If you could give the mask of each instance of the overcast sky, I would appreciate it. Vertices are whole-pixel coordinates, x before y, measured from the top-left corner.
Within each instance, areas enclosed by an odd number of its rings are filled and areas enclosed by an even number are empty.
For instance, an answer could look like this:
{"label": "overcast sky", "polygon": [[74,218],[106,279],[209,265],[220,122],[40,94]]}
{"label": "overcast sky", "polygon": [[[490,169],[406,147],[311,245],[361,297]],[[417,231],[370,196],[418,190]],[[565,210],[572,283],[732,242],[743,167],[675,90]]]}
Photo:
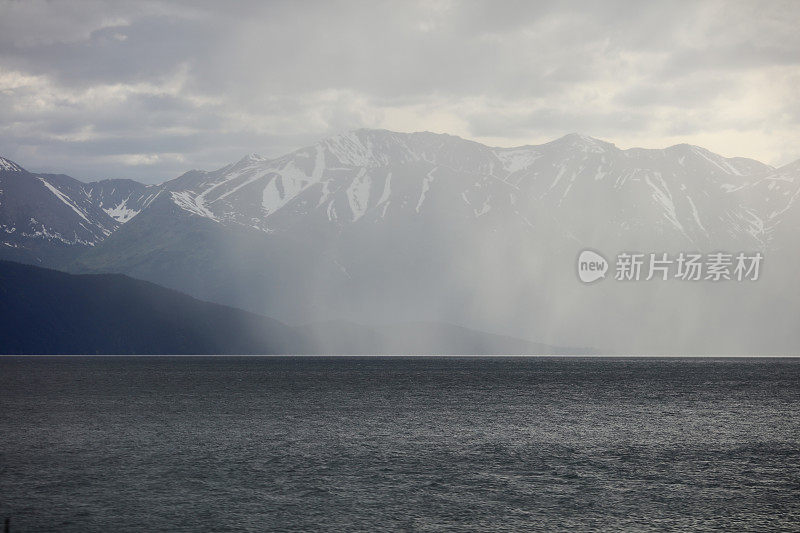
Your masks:
{"label": "overcast sky", "polygon": [[0,0],[0,153],[35,171],[59,171],[84,179],[122,176],[157,183],[193,168],[214,169],[252,152],[275,157],[331,134],[359,127],[445,132],[497,146],[541,143],[573,131],[612,141],[622,148],[637,146],[660,148],[685,141],[728,156],[749,156],[777,166],[800,158],[800,2],[713,1],[567,2],[506,1],[342,2],[135,2]]}

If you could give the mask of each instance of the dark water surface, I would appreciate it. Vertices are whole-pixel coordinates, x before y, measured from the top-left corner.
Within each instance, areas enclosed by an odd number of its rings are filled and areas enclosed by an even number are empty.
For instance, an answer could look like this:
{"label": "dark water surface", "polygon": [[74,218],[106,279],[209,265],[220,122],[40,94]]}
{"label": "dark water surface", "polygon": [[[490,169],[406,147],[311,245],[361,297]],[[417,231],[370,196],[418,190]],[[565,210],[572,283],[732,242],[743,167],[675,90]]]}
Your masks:
{"label": "dark water surface", "polygon": [[0,517],[10,516],[13,531],[295,531],[640,530],[800,530],[800,359],[719,359],[427,358],[0,358]]}

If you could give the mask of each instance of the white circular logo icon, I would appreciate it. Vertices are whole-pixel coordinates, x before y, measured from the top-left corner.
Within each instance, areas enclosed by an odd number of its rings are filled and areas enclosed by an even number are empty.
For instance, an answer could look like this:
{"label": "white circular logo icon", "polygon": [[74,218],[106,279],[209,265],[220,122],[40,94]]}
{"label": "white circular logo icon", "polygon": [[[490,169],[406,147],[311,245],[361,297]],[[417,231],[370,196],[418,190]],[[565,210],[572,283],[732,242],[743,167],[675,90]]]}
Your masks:
{"label": "white circular logo icon", "polygon": [[600,279],[604,278],[608,268],[608,262],[603,256],[596,252],[591,250],[584,250],[579,254],[577,263],[578,275],[581,281],[585,283],[591,283]]}

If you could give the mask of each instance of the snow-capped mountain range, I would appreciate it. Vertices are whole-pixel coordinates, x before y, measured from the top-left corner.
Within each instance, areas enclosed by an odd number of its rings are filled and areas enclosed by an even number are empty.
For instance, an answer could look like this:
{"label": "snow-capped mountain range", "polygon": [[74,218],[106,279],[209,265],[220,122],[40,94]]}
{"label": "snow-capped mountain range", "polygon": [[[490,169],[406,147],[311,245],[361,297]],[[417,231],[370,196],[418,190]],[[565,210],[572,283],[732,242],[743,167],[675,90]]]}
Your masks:
{"label": "snow-capped mountain range", "polygon": [[4,246],[19,246],[27,239],[40,239],[93,247],[163,194],[184,211],[224,225],[251,227],[266,233],[288,231],[296,225],[327,224],[338,228],[386,219],[414,218],[434,209],[450,211],[453,216],[527,226],[545,210],[559,230],[583,241],[599,231],[606,235],[633,235],[638,231],[670,235],[686,247],[707,248],[733,241],[752,247],[769,248],[775,229],[791,215],[800,191],[800,161],[777,169],[748,158],[725,158],[694,145],[678,145],[663,149],[620,149],[609,143],[574,133],[543,145],[512,148],[493,148],[453,136],[429,133],[400,133],[378,130],[355,130],[272,160],[253,154],[215,171],[192,171],[159,186],[147,186],[131,180],[105,180],[86,184],[64,175],[32,175],[16,163],[0,157],[0,201]]}
{"label": "snow-capped mountain range", "polygon": [[532,221],[544,211],[552,216],[558,230],[588,241],[597,233],[624,237],[643,230],[650,239],[653,231],[672,236],[672,241],[698,249],[734,241],[750,247],[768,247],[774,227],[792,206],[799,189],[797,165],[777,169],[750,159],[722,157],[697,146],[680,145],[661,150],[619,149],[612,144],[574,133],[544,145],[513,148],[492,148],[456,137],[426,133],[403,134],[385,131],[357,130],[275,159],[267,159],[254,154],[214,172],[191,172],[164,185],[174,203],[190,213],[224,224],[238,224],[271,233],[314,222],[340,227],[390,218],[413,218],[431,210],[446,210],[461,218],[486,218],[488,224],[534,226]]}
{"label": "snow-capped mountain range", "polygon": [[47,174],[31,174],[19,165],[0,156],[0,246],[5,253],[3,257],[28,259],[32,262],[48,262],[53,252],[62,256],[66,246],[78,248],[95,246],[118,229],[120,225],[145,208],[157,192],[155,187],[149,187],[131,180],[108,180],[87,184],[65,175]]}
{"label": "snow-capped mountain range", "polygon": [[[17,163],[0,158],[0,257],[39,263],[80,272],[120,272],[175,288],[201,298],[240,307],[292,322],[334,318],[379,322],[421,318],[442,320],[562,345],[602,347],[608,337],[572,336],[600,317],[611,336],[621,323],[642,316],[640,307],[682,296],[681,306],[703,307],[700,290],[668,288],[666,299],[655,285],[623,301],[607,284],[589,293],[574,280],[573,264],[577,251],[587,247],[611,254],[627,249],[648,252],[705,251],[762,251],[797,258],[794,243],[800,227],[800,161],[778,168],[745,158],[725,158],[700,147],[683,144],[663,149],[618,149],[614,144],[574,133],[542,145],[500,149],[445,134],[355,130],[271,160],[254,154],[214,171],[194,170],[161,185],[147,186],[126,179],[86,183],[64,176],[29,174]],[[772,284],[789,303],[780,308],[784,320],[800,307],[800,299]],[[756,335],[738,324],[724,328],[743,335]],[[735,296],[713,304],[727,312]],[[693,335],[701,341],[708,332],[698,328]],[[617,300],[618,308],[608,309],[608,299]],[[650,321],[673,311],[666,307]],[[645,338],[660,342],[648,328]]]}

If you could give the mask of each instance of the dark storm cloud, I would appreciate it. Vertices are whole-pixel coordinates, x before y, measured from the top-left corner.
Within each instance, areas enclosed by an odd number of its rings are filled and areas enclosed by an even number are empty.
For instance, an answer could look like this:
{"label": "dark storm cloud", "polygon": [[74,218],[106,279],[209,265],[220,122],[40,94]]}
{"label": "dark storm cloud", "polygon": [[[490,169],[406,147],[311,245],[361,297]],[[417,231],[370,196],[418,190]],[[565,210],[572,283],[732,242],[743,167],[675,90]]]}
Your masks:
{"label": "dark storm cloud", "polygon": [[123,175],[152,181],[170,178],[180,169],[221,166],[252,150],[273,156],[333,132],[358,127],[444,131],[496,144],[524,144],[572,131],[638,144],[670,145],[676,136],[734,155],[739,150],[772,162],[789,154],[798,128],[796,83],[800,74],[799,2],[528,2],[235,2],[87,2],[2,2],[0,14],[0,152],[32,168],[54,168],[96,177]]}

